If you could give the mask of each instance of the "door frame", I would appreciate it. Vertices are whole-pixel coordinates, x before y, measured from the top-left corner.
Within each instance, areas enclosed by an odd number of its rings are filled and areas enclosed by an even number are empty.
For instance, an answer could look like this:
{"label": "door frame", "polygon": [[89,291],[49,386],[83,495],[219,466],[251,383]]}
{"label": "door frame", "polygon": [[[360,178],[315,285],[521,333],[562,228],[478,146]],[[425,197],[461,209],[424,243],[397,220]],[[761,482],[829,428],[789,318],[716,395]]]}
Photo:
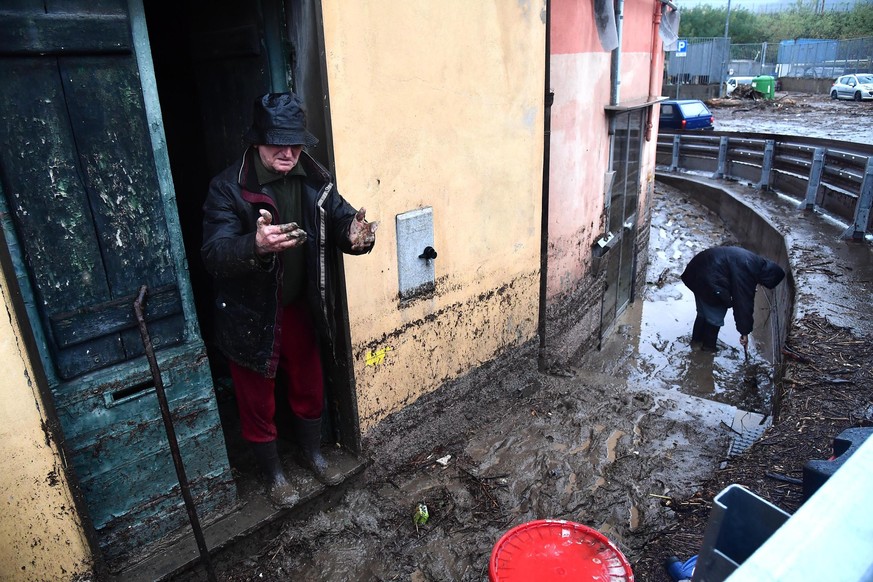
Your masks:
{"label": "door frame", "polygon": [[[319,140],[318,148],[312,154],[329,170],[336,181],[324,32],[321,4],[316,0],[259,0],[256,8],[261,18],[261,45],[265,52],[270,86],[264,90],[278,92],[293,89],[297,93],[299,84],[304,104],[320,104],[307,108],[308,128]],[[330,438],[358,456],[362,449],[345,278],[342,255],[338,250],[330,259],[336,274],[334,278],[336,306],[334,317],[336,323],[334,353],[324,349],[322,356],[326,393],[326,432],[330,432]],[[147,106],[157,114],[149,118],[150,124],[159,127],[152,140],[164,146],[160,150],[159,172],[166,180],[167,187],[173,191],[170,155],[164,135],[164,124],[174,122],[162,117],[153,64],[150,51],[144,57],[140,68],[144,78],[148,75],[150,92],[146,99]],[[141,0],[128,0],[133,20],[134,8],[145,29],[145,14]],[[212,298],[198,297],[198,301],[206,301]],[[152,29],[152,37],[161,34]],[[197,255],[190,261],[201,261]]]}

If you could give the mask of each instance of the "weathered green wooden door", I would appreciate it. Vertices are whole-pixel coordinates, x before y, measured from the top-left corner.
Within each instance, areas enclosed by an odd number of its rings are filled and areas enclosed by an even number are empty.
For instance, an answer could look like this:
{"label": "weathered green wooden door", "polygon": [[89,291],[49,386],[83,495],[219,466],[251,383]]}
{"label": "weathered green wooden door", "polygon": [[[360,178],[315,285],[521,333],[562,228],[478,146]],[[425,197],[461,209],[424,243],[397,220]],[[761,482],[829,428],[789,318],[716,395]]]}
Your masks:
{"label": "weathered green wooden door", "polygon": [[173,192],[158,117],[146,107],[143,92],[153,72],[139,62],[126,0],[17,0],[0,7],[0,137],[0,215],[5,239],[62,428],[66,447],[105,558],[116,566],[187,521],[132,305],[141,284],[148,287],[146,318],[176,422],[188,477],[203,515],[232,505],[235,497],[206,357],[194,312]]}

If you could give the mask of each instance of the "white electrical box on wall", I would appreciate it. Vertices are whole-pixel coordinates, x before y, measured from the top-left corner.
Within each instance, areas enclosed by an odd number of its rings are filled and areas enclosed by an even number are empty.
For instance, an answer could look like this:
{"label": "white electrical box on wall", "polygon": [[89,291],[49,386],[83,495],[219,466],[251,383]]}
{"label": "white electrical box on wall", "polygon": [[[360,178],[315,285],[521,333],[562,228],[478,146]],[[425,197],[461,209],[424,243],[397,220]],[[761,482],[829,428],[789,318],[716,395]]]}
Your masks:
{"label": "white electrical box on wall", "polygon": [[398,263],[399,295],[401,300],[410,299],[417,296],[432,293],[435,287],[435,269],[434,265],[437,253],[434,248],[433,227],[433,207],[426,207],[404,213],[396,216],[396,232]]}

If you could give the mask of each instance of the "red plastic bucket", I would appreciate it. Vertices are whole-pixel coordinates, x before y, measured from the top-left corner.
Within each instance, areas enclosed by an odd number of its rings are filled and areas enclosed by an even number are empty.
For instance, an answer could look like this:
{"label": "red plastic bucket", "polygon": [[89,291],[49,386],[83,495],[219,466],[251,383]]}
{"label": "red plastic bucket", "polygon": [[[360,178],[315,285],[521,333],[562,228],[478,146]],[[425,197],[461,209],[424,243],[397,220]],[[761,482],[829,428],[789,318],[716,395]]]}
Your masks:
{"label": "red plastic bucket", "polygon": [[567,581],[634,582],[634,577],[630,565],[624,556],[609,539],[596,530],[577,523],[560,520],[538,520],[519,525],[506,532],[493,548],[489,564],[489,578],[491,582],[538,582]]}

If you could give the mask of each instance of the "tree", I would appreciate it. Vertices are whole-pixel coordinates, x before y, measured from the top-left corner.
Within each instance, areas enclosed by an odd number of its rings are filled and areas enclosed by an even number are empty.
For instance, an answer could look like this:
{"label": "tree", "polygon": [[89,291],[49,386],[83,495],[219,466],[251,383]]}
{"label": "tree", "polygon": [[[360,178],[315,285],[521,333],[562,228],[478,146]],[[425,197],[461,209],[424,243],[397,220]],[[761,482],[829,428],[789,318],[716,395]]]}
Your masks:
{"label": "tree", "polygon": [[[680,21],[680,36],[701,38],[718,37],[723,37],[727,15],[727,9],[706,5],[681,12]],[[758,17],[744,8],[730,11],[729,35],[733,43],[743,43],[758,42],[763,33],[759,30]]]}
{"label": "tree", "polygon": [[[782,12],[761,14],[751,12],[743,8],[731,10],[729,28],[730,41],[736,44],[766,42],[778,42],[783,40],[802,38],[829,39],[850,39],[870,36],[873,31],[873,3],[858,3],[850,11],[823,11],[816,0],[798,0],[798,4]],[[727,12],[726,3],[724,7],[713,7],[708,4],[681,11],[679,36],[686,38],[723,37]]]}

